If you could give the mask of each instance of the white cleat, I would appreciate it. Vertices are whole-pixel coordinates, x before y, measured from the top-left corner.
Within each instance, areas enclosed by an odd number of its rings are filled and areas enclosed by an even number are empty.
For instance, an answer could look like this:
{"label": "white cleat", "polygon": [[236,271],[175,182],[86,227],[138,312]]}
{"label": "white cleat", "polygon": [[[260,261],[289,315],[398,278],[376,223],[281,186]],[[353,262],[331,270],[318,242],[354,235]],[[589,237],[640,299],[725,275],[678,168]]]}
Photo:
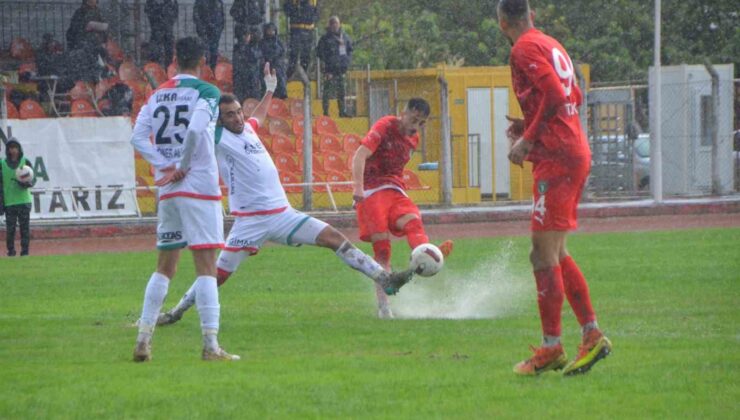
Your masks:
{"label": "white cleat", "polygon": [[205,361],[236,361],[240,360],[240,356],[227,353],[227,352],[220,347],[214,351],[210,350],[204,348],[202,354],[202,359]]}
{"label": "white cleat", "polygon": [[141,341],[137,341],[135,349],[133,355],[133,360],[136,362],[145,362],[151,360],[151,346],[149,342]]}
{"label": "white cleat", "polygon": [[393,319],[394,315],[389,305],[387,304],[380,304],[378,308],[378,318],[381,319]]}
{"label": "white cleat", "polygon": [[156,325],[158,326],[174,324],[182,318],[182,313],[172,312],[174,311],[167,311],[169,312],[160,313],[157,319]]}

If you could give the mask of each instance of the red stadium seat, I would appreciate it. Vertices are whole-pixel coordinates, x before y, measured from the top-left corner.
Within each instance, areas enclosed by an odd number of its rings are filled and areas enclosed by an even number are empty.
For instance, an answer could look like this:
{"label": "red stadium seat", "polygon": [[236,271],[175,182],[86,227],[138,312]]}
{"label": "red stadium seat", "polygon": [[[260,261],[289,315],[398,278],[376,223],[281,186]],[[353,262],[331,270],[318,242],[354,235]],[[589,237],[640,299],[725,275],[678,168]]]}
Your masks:
{"label": "red stadium seat", "polygon": [[215,79],[218,81],[224,81],[230,83],[228,84],[233,84],[233,67],[231,63],[225,62],[217,62],[214,73]]}
{"label": "red stadium seat", "polygon": [[12,40],[10,46],[10,53],[11,57],[17,60],[26,61],[33,61],[35,55],[33,47],[29,41],[21,37],[17,37]]}
{"label": "red stadium seat", "polygon": [[300,169],[291,155],[285,153],[273,152],[273,158],[274,162],[277,168],[280,172],[300,172]]}
{"label": "red stadium seat", "polygon": [[[299,136],[303,136],[304,134],[304,118],[301,116],[295,116],[292,120],[292,128],[294,135]],[[317,133],[315,127],[316,126],[312,127],[312,131],[313,133]]]}
{"label": "red stadium seat", "polygon": [[[283,172],[279,172],[280,180],[283,185],[288,184],[298,184],[302,182],[301,176],[297,172],[285,171]],[[302,192],[302,186],[284,186],[284,190],[288,193],[298,193]]]}
{"label": "red stadium seat", "polygon": [[243,114],[244,112],[245,119],[248,119],[252,114],[255,108],[259,105],[260,101],[256,99],[252,98],[247,98],[242,104]]}
{"label": "red stadium seat", "polygon": [[127,60],[122,62],[118,68],[118,77],[123,81],[145,81],[143,74],[132,60]]}
{"label": "red stadium seat", "polygon": [[156,87],[168,80],[167,74],[165,70],[159,63],[153,62],[149,62],[143,66],[143,70],[145,74],[149,76],[149,79],[154,82]]}
{"label": "red stadium seat", "polygon": [[19,119],[20,117],[19,111],[16,108],[14,104],[10,101],[6,100],[6,104],[8,119]]}
{"label": "red stadium seat", "polygon": [[[350,181],[348,174],[334,171],[326,171],[326,181],[331,183],[336,182],[346,182]],[[347,184],[343,185],[332,186],[332,191],[340,191],[344,192],[352,190],[352,185]]]}
{"label": "red stadium seat", "polygon": [[304,104],[303,100],[289,98],[287,100],[290,114],[293,118],[300,117],[304,117]]}
{"label": "red stadium seat", "polygon": [[296,147],[293,141],[289,138],[285,136],[279,134],[275,134],[272,136],[271,149],[274,153],[285,153],[291,155],[296,154]]}
{"label": "red stadium seat", "polygon": [[410,170],[406,169],[403,172],[403,180],[405,184],[407,189],[414,190],[419,190],[430,189],[431,187],[423,185],[417,174]]}
{"label": "red stadium seat", "polygon": [[87,101],[91,101],[93,96],[94,92],[91,87],[87,82],[83,81],[77,81],[72,89],[68,93],[69,100],[73,101],[78,99],[82,99]]}
{"label": "red stadium seat", "polygon": [[270,117],[268,124],[268,128],[271,135],[281,135],[287,137],[292,136],[293,132],[292,133],[291,125],[285,120],[281,118],[277,117]]}
{"label": "red stadium seat", "polygon": [[334,171],[342,173],[349,173],[350,171],[346,164],[346,158],[338,153],[330,152],[322,152],[321,155],[323,158],[323,166],[326,171]]}
{"label": "red stadium seat", "polygon": [[322,152],[328,152],[343,153],[343,146],[341,141],[336,137],[328,134],[324,134],[319,136],[319,150]]}
{"label": "red stadium seat", "polygon": [[316,121],[316,131],[320,134],[326,134],[333,135],[339,137],[343,136],[338,128],[335,121],[333,121],[330,117],[326,116],[319,116]]}
{"label": "red stadium seat", "polygon": [[267,112],[268,116],[273,117],[277,117],[287,119],[289,119],[291,116],[286,103],[282,100],[278,98],[272,98]]}
{"label": "red stadium seat", "polygon": [[45,111],[37,101],[31,99],[27,99],[22,101],[19,107],[19,115],[21,119],[25,119],[46,118],[47,116]]}
{"label": "red stadium seat", "polygon": [[346,133],[343,137],[343,150],[347,153],[354,154],[357,149],[361,144],[362,139],[359,135],[351,133]]}
{"label": "red stadium seat", "polygon": [[[312,173],[322,173],[326,172],[322,163],[320,155],[314,154],[312,156]],[[301,170],[303,170],[304,164],[304,157],[303,152],[299,151],[297,156],[298,160],[298,165]]]}
{"label": "red stadium seat", "polygon": [[94,117],[98,115],[95,109],[92,104],[88,101],[84,99],[78,99],[72,101],[71,106],[70,117]]}
{"label": "red stadium seat", "polygon": [[112,38],[108,38],[105,44],[105,49],[109,58],[116,63],[120,63],[124,61],[125,57],[123,50],[120,47]]}

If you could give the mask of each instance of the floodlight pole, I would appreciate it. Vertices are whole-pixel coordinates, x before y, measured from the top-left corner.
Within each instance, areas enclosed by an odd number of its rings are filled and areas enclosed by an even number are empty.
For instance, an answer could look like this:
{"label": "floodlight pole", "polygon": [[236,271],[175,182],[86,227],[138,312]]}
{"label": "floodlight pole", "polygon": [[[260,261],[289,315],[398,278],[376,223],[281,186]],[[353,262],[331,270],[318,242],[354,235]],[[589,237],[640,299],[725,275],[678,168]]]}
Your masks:
{"label": "floodlight pole", "polygon": [[655,27],[654,50],[655,92],[653,124],[651,138],[651,167],[650,184],[654,201],[657,203],[663,202],[662,157],[662,144],[661,123],[662,103],[661,50],[661,0],[655,0],[654,27]]}

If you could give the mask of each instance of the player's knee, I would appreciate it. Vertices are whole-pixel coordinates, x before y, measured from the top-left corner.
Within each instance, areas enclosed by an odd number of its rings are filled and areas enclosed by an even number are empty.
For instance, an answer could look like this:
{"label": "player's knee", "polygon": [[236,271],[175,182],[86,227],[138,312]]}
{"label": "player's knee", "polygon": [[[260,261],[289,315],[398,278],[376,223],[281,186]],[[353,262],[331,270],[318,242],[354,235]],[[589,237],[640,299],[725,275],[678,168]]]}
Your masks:
{"label": "player's knee", "polygon": [[329,248],[335,251],[338,250],[341,245],[348,240],[344,235],[332,226],[326,226],[319,234],[316,240],[316,244],[317,246]]}

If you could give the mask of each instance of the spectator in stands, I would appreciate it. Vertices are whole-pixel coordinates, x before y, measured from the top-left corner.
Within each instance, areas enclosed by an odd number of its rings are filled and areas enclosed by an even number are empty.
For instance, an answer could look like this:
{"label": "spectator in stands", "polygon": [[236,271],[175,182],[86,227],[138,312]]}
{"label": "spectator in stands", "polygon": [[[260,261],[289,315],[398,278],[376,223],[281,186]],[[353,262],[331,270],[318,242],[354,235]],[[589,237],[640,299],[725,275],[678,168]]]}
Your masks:
{"label": "spectator in stands", "polygon": [[341,23],[339,17],[333,15],[329,20],[326,32],[320,39],[317,48],[317,56],[320,61],[324,78],[322,101],[323,111],[324,115],[329,116],[329,100],[333,95],[337,99],[340,117],[347,117],[344,101],[345,97],[344,76],[351,62],[353,48],[350,37],[341,29]]}
{"label": "spectator in stands", "polygon": [[286,85],[287,81],[285,65],[285,58],[286,50],[284,45],[278,36],[278,28],[274,23],[270,22],[265,24],[263,28],[263,36],[260,45],[264,61],[270,63],[270,67],[275,70],[277,79],[277,87],[272,97],[282,99],[287,98],[287,94]]}
{"label": "spectator in stands", "polygon": [[0,161],[1,172],[0,181],[0,214],[4,213],[6,218],[6,234],[7,256],[16,256],[15,241],[16,224],[20,226],[21,242],[21,256],[29,255],[30,235],[30,214],[32,206],[32,197],[29,190],[36,182],[35,176],[30,182],[22,182],[16,179],[16,169],[25,166],[31,166],[30,162],[24,157],[22,147],[16,138],[11,137],[6,144],[6,158]]}
{"label": "spectator in stands", "polygon": [[206,56],[209,66],[214,70],[218,57],[218,48],[221,35],[224,29],[225,21],[223,0],[195,0],[193,8],[193,18],[197,34],[206,46]]}
{"label": "spectator in stands", "polygon": [[290,21],[289,62],[287,72],[287,77],[290,78],[295,70],[299,59],[304,71],[308,72],[311,53],[314,43],[313,33],[319,16],[318,0],[285,0],[284,5],[284,10]]}
{"label": "spectator in stands", "polygon": [[83,0],[82,5],[75,11],[66,34],[71,76],[74,80],[82,80],[92,82],[97,82],[101,71],[104,67],[104,60],[107,55],[104,46],[107,39],[108,24],[104,20],[97,5],[97,0]]}
{"label": "spectator in stands", "polygon": [[265,10],[265,0],[235,0],[230,10],[230,14],[234,21],[234,28],[235,38],[237,33],[244,33],[250,29],[250,27],[258,27],[261,31],[264,20]]}
{"label": "spectator in stands", "polygon": [[260,38],[261,30],[255,27],[242,27],[237,35],[237,42],[234,47],[233,56],[233,72],[234,92],[241,102],[248,98],[254,98],[258,99],[262,97],[262,70],[264,63],[260,46]]}
{"label": "spectator in stands", "polygon": [[174,50],[174,23],[178,20],[179,9],[177,0],[146,0],[145,9],[150,25],[150,46],[152,49],[152,57],[165,68],[169,66],[173,58]]}
{"label": "spectator in stands", "polygon": [[37,72],[39,76],[60,75],[64,72],[63,64],[64,58],[64,53],[62,45],[54,39],[53,35],[49,33],[45,33],[42,37],[42,41],[36,55]]}

